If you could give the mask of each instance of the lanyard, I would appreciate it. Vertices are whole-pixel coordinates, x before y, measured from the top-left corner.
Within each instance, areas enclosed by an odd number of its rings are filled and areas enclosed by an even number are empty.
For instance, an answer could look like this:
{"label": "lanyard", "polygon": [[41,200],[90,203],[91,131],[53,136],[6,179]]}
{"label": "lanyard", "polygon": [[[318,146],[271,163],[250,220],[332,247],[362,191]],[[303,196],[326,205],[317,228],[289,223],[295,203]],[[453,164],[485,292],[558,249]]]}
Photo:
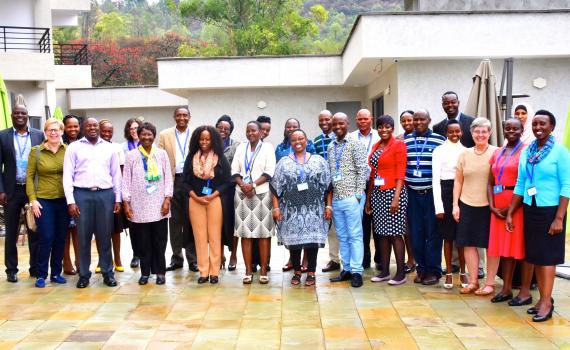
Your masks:
{"label": "lanyard", "polygon": [[340,162],[344,149],[346,142],[342,145],[341,149],[340,154],[337,154],[337,143],[334,143],[335,156],[336,164],[336,171],[338,172],[340,168]]}
{"label": "lanyard", "polygon": [[300,177],[301,183],[305,182],[305,171],[304,166],[306,162],[306,151],[304,154],[304,160],[303,164],[299,164],[299,162],[296,154],[294,154],[295,162],[299,165],[301,166],[300,175]]}
{"label": "lanyard", "polygon": [[[370,149],[372,141],[372,132],[370,132],[368,136],[364,138],[369,138],[369,140],[367,148],[367,156],[370,152]],[[360,141],[361,137],[365,137],[361,134],[360,130],[358,133],[358,138]]]}
{"label": "lanyard", "polygon": [[[391,139],[388,144],[386,144],[381,153],[378,155],[376,167],[375,166],[377,176],[380,177],[380,159],[388,150],[393,140]],[[373,150],[373,154],[370,156],[372,157],[373,156],[375,152],[379,151],[379,146],[380,142],[376,144],[374,149]]]}
{"label": "lanyard", "polygon": [[21,138],[16,131],[14,131],[14,135],[16,139],[16,142],[18,146],[18,150],[19,154],[21,160],[27,148],[27,144],[29,136],[29,131],[26,135],[24,139],[24,145],[22,150],[22,146],[20,142],[20,138]]}
{"label": "lanyard", "polygon": [[262,141],[258,141],[258,144],[253,154],[252,153],[252,158],[248,160],[248,153],[250,149],[250,144],[249,141],[246,147],[245,158],[244,163],[246,174],[246,175],[250,173],[250,169],[253,162],[262,145]]}
{"label": "lanyard", "polygon": [[[501,180],[503,173],[504,169],[510,158],[520,147],[522,143],[519,139],[519,141],[517,144],[506,158],[502,166],[501,166],[499,171],[497,180],[498,184],[501,184]],[[495,163],[495,167],[498,167],[500,163],[500,160],[503,156],[505,154],[506,148],[503,148],[503,149],[500,153]]]}
{"label": "lanyard", "polygon": [[428,136],[427,134],[423,137],[425,137],[425,139],[421,150],[419,154],[417,154],[418,149],[417,146],[417,136],[414,136],[414,146],[416,153],[416,169],[419,169],[420,165],[420,159],[423,153],[428,140]]}
{"label": "lanyard", "polygon": [[208,179],[206,183],[206,187],[209,188],[211,188],[211,179]]}
{"label": "lanyard", "polygon": [[[537,164],[531,164],[527,161],[526,165],[525,166],[526,173],[530,181],[532,187],[533,183],[534,173],[535,165]],[[531,167],[531,168],[530,172],[529,170],[529,163]]]}
{"label": "lanyard", "polygon": [[186,130],[186,135],[184,145],[184,147],[182,147],[179,139],[179,134],[176,129],[175,132],[175,136],[177,141],[178,147],[182,155],[182,160],[184,161],[186,157],[187,145],[189,134],[188,130]]}

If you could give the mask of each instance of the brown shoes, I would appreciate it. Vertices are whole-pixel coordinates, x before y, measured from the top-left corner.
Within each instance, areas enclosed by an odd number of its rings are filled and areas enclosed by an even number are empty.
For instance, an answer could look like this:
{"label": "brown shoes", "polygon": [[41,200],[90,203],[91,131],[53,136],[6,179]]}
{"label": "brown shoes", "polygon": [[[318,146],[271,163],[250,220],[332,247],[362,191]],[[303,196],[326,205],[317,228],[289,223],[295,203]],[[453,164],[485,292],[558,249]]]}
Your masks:
{"label": "brown shoes", "polygon": [[340,270],[340,264],[331,260],[327,264],[322,270],[322,272],[329,272],[333,271]]}

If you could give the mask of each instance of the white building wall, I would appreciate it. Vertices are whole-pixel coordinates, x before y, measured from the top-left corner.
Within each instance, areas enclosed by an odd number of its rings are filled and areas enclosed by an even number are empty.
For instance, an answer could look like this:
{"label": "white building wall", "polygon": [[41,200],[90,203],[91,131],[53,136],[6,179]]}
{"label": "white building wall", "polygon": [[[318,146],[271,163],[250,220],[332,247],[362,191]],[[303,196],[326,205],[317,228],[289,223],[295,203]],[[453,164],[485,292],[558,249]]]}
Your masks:
{"label": "white building wall", "polygon": [[[236,126],[232,137],[238,140],[245,140],[245,127],[247,122],[255,119],[260,115],[266,115],[272,117],[272,130],[268,141],[276,145],[282,141],[285,121],[290,117],[294,117],[300,120],[302,129],[312,138],[316,137],[320,131],[318,127],[318,113],[326,107],[326,102],[357,101],[365,101],[365,92],[363,88],[340,88],[325,87],[321,88],[288,88],[221,90],[207,90],[191,92],[188,97],[188,102],[192,117],[192,124],[196,126],[204,124],[214,125],[219,116],[226,114],[231,116]],[[267,106],[263,109],[256,108],[259,101],[264,101]]]}
{"label": "white building wall", "polygon": [[7,26],[34,27],[34,0],[19,0],[17,1],[0,1],[0,25]]}
{"label": "white building wall", "polygon": [[[367,86],[367,101],[366,105],[370,108],[370,102],[375,99],[381,96],[384,96],[384,114],[389,114],[396,120],[399,115],[398,96],[399,87],[398,80],[398,67],[393,64],[390,68]],[[399,126],[398,124],[397,129],[398,131]]]}
{"label": "white building wall", "polygon": [[9,94],[13,93],[15,97],[16,96],[21,93],[24,97],[26,102],[29,115],[36,116],[45,116],[45,107],[46,102],[44,89],[38,87],[35,82],[25,81],[5,81],[7,89]]}

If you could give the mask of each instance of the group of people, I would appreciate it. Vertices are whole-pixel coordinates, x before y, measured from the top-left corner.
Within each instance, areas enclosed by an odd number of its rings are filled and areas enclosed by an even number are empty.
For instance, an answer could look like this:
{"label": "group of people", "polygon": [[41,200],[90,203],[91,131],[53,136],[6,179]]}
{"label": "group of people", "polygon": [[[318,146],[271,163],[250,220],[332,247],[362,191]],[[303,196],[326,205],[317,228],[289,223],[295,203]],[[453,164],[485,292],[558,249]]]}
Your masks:
{"label": "group of people", "polygon": [[[4,168],[0,185],[0,201],[5,210],[7,231],[5,249],[7,281],[17,283],[17,235],[20,210],[29,201],[37,221],[38,233],[29,235],[30,275],[36,277],[36,287],[44,288],[49,271],[51,283],[67,283],[61,272],[75,273],[69,254],[69,241],[75,242],[76,268],[79,272],[78,289],[89,286],[92,238],[94,233],[99,259],[97,267],[108,286],[117,286],[114,271],[124,271],[120,258],[120,233],[128,227],[133,251],[132,267],[141,266],[139,284],[146,285],[153,274],[157,284],[164,284],[166,272],[182,268],[185,256],[190,270],[198,272],[197,283],[219,283],[220,270],[225,267],[224,245],[230,249],[228,271],[236,270],[239,241],[245,265],[244,284],[251,284],[259,265],[259,284],[269,283],[271,236],[288,249],[290,256],[282,271],[294,270],[290,284],[299,285],[305,272],[305,285],[314,286],[318,251],[328,242],[330,259],[323,272],[341,270],[330,282],[349,281],[353,287],[363,286],[363,272],[373,261],[379,273],[370,280],[396,286],[407,282],[406,274],[416,271],[414,282],[434,286],[445,275],[443,288],[454,289],[453,271],[458,270],[461,294],[493,295],[499,265],[504,287],[490,300],[516,306],[531,304],[530,285],[535,275],[541,299],[527,311],[537,323],[552,317],[555,265],[564,262],[565,216],[570,194],[569,152],[551,136],[557,121],[551,112],[541,109],[533,115],[528,105],[518,105],[503,125],[505,140],[501,148],[489,144],[491,125],[486,118],[474,118],[460,112],[458,95],[450,90],[442,95],[442,107],[448,117],[430,129],[431,116],[427,110],[404,111],[398,119],[405,133],[395,136],[395,120],[386,114],[373,119],[371,112],[362,108],[356,115],[357,131],[350,132],[350,118],[345,113],[324,110],[317,116],[321,134],[311,140],[294,117],[286,120],[283,141],[274,148],[266,139],[271,129],[271,118],[263,116],[246,124],[244,143],[233,140],[234,122],[225,114],[212,126],[205,125],[190,129],[190,109],[181,106],[174,111],[175,126],[158,134],[155,125],[133,117],[125,124],[123,145],[112,143],[113,126],[110,121],[68,116],[62,121],[51,118],[44,123],[44,134],[29,127],[26,105],[16,102],[12,114],[13,127],[0,132],[0,163]],[[520,293],[514,298],[512,293],[515,265],[520,265]],[[168,267],[164,258],[169,234],[173,253]],[[486,256],[486,280],[482,286],[479,281]],[[391,251],[395,254],[396,272],[390,273]],[[376,252],[371,255],[371,236]],[[442,249],[446,268],[442,272]]]}

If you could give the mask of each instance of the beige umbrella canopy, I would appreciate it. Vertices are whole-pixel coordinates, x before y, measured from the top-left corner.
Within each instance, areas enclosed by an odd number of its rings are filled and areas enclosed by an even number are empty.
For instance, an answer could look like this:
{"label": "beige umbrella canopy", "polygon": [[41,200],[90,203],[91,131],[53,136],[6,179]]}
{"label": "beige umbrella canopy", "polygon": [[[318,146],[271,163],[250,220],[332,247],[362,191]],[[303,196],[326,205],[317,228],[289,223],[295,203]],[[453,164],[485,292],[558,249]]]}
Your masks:
{"label": "beige umbrella canopy", "polygon": [[502,121],[499,109],[499,104],[497,96],[496,79],[493,73],[489,58],[482,60],[473,77],[473,86],[469,96],[465,110],[466,114],[476,117],[484,117],[490,119],[492,126],[492,134],[489,142],[494,145],[501,146],[503,142],[504,138],[502,127]]}

